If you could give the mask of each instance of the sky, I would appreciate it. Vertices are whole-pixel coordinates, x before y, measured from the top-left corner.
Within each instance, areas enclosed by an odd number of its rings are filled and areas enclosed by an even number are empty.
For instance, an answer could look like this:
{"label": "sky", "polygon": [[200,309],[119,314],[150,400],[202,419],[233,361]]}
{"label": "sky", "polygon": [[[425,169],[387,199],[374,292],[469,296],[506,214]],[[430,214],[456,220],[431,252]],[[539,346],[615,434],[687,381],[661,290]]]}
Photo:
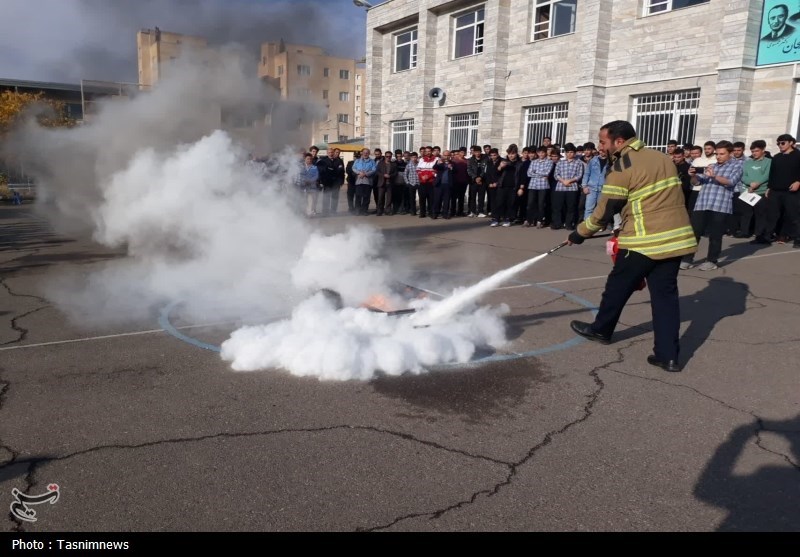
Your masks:
{"label": "sky", "polygon": [[283,39],[287,42],[322,46],[332,55],[360,59],[365,55],[365,32],[366,9],[354,6],[352,0],[2,0],[3,12],[0,22],[0,78],[76,83],[83,79],[133,82],[137,80],[136,32],[140,29],[158,27],[163,31],[205,36],[211,44],[239,43],[249,47],[257,58],[259,43]]}

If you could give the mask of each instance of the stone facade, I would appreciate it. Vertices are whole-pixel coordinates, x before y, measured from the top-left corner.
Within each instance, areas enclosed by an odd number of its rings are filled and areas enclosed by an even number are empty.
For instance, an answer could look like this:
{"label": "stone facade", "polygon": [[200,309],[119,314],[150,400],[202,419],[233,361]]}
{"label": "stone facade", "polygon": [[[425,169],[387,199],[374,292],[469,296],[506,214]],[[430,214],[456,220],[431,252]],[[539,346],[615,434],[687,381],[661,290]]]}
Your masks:
{"label": "stone facade", "polygon": [[[708,139],[765,140],[773,151],[775,138],[782,133],[797,134],[800,109],[796,101],[800,71],[795,63],[758,68],[754,66],[760,29],[762,3],[743,0],[711,0],[691,7],[644,16],[646,0],[578,0],[573,33],[532,41],[536,0],[391,0],[369,10],[367,22],[367,81],[371,92],[366,103],[366,146],[392,148],[391,121],[414,119],[414,148],[426,143],[448,146],[448,122],[451,115],[475,112],[479,114],[478,142],[504,146],[525,143],[526,107],[568,102],[567,139],[576,143],[595,139],[600,125],[613,119],[628,119],[636,123],[635,97],[695,90],[699,93],[694,137],[680,138],[701,143]],[[481,6],[485,10],[483,53],[454,59],[454,18]],[[418,28],[418,53],[416,69],[394,72],[394,34],[412,27]],[[442,103],[427,99],[427,92],[435,86],[445,90],[446,96]]]}

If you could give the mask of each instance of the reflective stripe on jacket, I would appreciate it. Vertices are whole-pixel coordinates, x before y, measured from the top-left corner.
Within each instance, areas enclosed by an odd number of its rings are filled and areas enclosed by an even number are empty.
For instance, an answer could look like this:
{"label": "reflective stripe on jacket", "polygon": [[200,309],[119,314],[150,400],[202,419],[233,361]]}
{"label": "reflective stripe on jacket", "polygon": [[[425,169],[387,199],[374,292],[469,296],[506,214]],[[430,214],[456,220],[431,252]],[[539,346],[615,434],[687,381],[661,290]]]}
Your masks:
{"label": "reflective stripe on jacket", "polygon": [[595,212],[579,226],[578,233],[585,237],[589,237],[606,227],[615,212],[620,212],[622,217],[622,227],[619,237],[619,248],[635,251],[653,259],[663,259],[685,255],[696,252],[697,244],[685,205],[681,184],[676,168],[670,157],[659,151],[647,148],[642,141],[635,137],[627,141],[618,152],[611,157],[606,167],[607,174]]}

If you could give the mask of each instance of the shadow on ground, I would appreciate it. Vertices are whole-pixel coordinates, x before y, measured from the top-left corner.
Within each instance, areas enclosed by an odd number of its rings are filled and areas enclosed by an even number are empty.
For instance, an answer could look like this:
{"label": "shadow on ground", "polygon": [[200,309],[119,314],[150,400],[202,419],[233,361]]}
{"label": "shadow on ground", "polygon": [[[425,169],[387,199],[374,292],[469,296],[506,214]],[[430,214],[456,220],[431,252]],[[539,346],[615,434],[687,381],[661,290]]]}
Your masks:
{"label": "shadow on ground", "polygon": [[[800,531],[800,424],[800,414],[793,419],[774,422],[767,421],[757,422],[742,426],[733,431],[707,464],[694,489],[694,495],[700,500],[728,511],[728,517],[718,526],[718,531]],[[760,442],[764,430],[769,430],[770,434],[784,437],[790,444],[790,454],[782,455],[787,462],[781,466],[773,465],[763,466],[752,474],[740,475],[735,473],[735,464],[748,443]]]}
{"label": "shadow on ground", "polygon": [[[747,284],[735,281],[732,277],[714,277],[701,291],[680,297],[681,321],[690,323],[680,340],[681,352],[681,360],[684,365],[690,361],[697,351],[710,337],[717,323],[726,318],[743,314],[746,309],[746,304],[749,288]],[[652,331],[652,320],[615,333],[613,339],[617,343],[637,337]]]}

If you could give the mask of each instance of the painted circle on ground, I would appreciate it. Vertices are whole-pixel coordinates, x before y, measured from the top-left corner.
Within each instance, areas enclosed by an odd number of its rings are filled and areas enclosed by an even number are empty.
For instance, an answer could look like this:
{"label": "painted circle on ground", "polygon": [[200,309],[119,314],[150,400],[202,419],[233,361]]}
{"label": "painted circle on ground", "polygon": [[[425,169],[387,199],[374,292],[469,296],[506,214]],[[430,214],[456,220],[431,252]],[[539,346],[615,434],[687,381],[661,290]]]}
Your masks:
{"label": "painted circle on ground", "polygon": [[[477,366],[489,363],[508,361],[538,356],[568,349],[576,346],[585,341],[584,337],[574,336],[567,341],[532,350],[518,353],[496,353],[486,356],[477,358],[464,363],[441,364],[434,367],[437,369],[456,367],[462,367]],[[161,309],[158,324],[167,333],[181,341],[202,349],[220,353],[222,348],[218,345],[210,344],[184,334],[173,325],[170,320],[170,315],[175,308],[179,306],[182,302],[173,302]],[[597,305],[583,298],[554,287],[545,284],[524,282],[516,280],[511,280],[507,281],[522,286],[536,287],[560,295],[576,304],[585,308],[595,316],[597,312]],[[434,272],[430,274],[455,276],[455,273],[439,272]],[[457,274],[461,277],[475,276],[477,275]]]}

